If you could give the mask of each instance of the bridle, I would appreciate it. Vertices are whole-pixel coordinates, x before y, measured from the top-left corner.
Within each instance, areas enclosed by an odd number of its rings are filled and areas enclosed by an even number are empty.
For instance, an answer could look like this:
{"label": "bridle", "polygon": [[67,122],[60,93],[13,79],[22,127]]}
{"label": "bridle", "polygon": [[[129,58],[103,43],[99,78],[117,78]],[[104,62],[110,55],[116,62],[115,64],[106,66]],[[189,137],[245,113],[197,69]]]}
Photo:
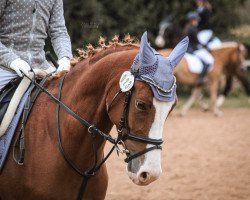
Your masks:
{"label": "bridle", "polygon": [[[110,156],[115,149],[119,153],[125,153],[127,157],[125,160],[127,163],[136,158],[150,151],[157,149],[161,149],[162,139],[152,139],[135,133],[131,133],[128,125],[128,121],[129,107],[130,102],[133,88],[126,92],[123,106],[123,110],[117,129],[118,135],[116,139],[107,134],[103,132],[95,125],[90,123],[78,115],[67,106],[61,101],[61,93],[64,81],[66,75],[61,78],[59,83],[58,96],[56,97],[54,96],[47,90],[41,85],[34,80],[25,75],[31,82],[35,85],[39,92],[43,92],[50,97],[51,100],[57,104],[56,113],[57,139],[59,149],[64,159],[73,170],[79,174],[83,179],[79,191],[78,195],[77,200],[82,200],[89,178],[95,176],[98,172],[101,167],[106,161]],[[60,122],[60,108],[61,108],[77,120],[82,125],[86,127],[88,131],[91,135],[92,141],[92,147],[94,154],[94,164],[90,169],[83,171],[79,169],[73,161],[65,151],[63,147],[61,139]],[[113,146],[106,156],[98,163],[97,150],[95,144],[95,139],[98,135],[102,137],[106,140],[113,144]],[[140,143],[149,144],[154,145],[146,149],[133,154],[130,153],[125,144],[125,140],[130,140],[135,141]],[[21,159],[14,159],[20,165],[22,165],[24,160],[24,144],[22,151],[20,151]],[[107,110],[109,112],[118,95],[123,93],[119,90],[113,98]],[[20,144],[23,143],[24,135],[23,138],[20,138]],[[123,149],[122,149],[117,145],[121,145]],[[42,81],[43,83],[46,81]]]}
{"label": "bridle", "polygon": [[[125,93],[125,97],[123,106],[123,110],[119,123],[117,127],[118,137],[118,144],[122,145],[124,149],[122,150],[119,149],[119,152],[124,153],[126,153],[127,159],[126,157],[125,162],[129,162],[133,159],[138,157],[150,151],[157,149],[161,149],[160,145],[164,142],[163,141],[162,139],[154,139],[143,136],[138,134],[132,133],[130,131],[128,124],[129,106],[132,94],[132,92],[133,88],[126,92]],[[142,143],[154,145],[151,147],[136,153],[132,154],[129,151],[124,143],[126,140],[130,140]],[[118,96],[118,95],[122,93],[120,89],[113,98],[109,106],[108,107],[107,112],[109,112],[110,111],[115,100]]]}

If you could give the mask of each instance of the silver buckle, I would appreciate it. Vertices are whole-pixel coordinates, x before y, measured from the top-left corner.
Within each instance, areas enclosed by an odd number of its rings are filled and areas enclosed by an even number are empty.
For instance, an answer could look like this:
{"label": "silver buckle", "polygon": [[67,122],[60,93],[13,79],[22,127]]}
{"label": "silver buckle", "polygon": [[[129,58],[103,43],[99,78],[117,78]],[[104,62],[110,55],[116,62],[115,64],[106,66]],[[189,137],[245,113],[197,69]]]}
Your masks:
{"label": "silver buckle", "polygon": [[[124,154],[129,154],[130,153],[125,144],[121,139],[115,147],[117,152],[118,157],[119,155],[119,153]],[[122,147],[121,149],[118,145],[121,145]]]}

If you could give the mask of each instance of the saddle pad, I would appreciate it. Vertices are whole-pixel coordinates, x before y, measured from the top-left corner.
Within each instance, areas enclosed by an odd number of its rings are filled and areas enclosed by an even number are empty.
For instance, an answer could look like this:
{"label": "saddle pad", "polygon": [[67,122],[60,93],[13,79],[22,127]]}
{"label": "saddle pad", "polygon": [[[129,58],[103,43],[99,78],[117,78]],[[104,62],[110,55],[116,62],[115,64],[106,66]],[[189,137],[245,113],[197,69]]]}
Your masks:
{"label": "saddle pad", "polygon": [[194,73],[199,74],[202,72],[203,66],[203,65],[200,59],[194,55],[187,53],[186,53],[184,57],[186,59],[188,66],[188,70],[189,68],[190,72]]}
{"label": "saddle pad", "polygon": [[0,137],[0,175],[3,168],[4,164],[4,163],[8,154],[8,151],[13,137],[17,126],[20,118],[22,114],[24,107],[29,95],[33,88],[31,85],[29,88],[22,97],[22,98],[15,113],[15,115],[13,118],[4,135]]}
{"label": "saddle pad", "polygon": [[[23,95],[27,90],[28,89],[30,84],[30,80],[28,78],[24,77],[21,82],[18,86],[10,102],[6,112],[0,125],[0,137],[4,135],[9,125],[15,114],[15,112],[21,99]],[[32,73],[28,76],[32,79],[33,78],[33,74]]]}

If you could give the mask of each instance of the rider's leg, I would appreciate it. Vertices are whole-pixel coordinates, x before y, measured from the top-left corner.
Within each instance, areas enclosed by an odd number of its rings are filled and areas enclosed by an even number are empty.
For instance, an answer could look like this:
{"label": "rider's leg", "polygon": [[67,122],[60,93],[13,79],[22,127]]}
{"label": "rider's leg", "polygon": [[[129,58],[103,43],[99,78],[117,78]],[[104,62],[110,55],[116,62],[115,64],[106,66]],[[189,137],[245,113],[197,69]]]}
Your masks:
{"label": "rider's leg", "polygon": [[207,73],[208,69],[210,66],[210,65],[203,62],[201,63],[203,63],[203,67],[202,71],[198,76],[198,80],[197,78],[198,84],[199,85],[205,84],[204,83],[204,79]]}
{"label": "rider's leg", "polygon": [[198,83],[199,85],[204,83],[204,78],[206,75],[208,71],[208,68],[214,64],[214,59],[212,55],[205,49],[201,49],[197,50],[193,53],[202,61],[203,65],[203,69],[201,73],[199,74],[198,79]]}
{"label": "rider's leg", "polygon": [[19,76],[16,74],[16,73],[5,70],[1,68],[0,69],[0,91],[12,80],[17,77]]}

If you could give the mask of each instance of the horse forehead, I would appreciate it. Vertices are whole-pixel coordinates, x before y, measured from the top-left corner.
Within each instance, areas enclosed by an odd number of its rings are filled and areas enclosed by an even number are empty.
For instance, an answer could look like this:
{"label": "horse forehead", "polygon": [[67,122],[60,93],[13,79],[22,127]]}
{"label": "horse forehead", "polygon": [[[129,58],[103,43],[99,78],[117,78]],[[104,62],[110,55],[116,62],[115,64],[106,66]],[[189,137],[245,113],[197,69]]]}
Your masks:
{"label": "horse forehead", "polygon": [[140,81],[136,81],[135,84],[135,89],[136,97],[142,99],[154,100],[153,99],[153,93],[150,87],[146,82]]}

